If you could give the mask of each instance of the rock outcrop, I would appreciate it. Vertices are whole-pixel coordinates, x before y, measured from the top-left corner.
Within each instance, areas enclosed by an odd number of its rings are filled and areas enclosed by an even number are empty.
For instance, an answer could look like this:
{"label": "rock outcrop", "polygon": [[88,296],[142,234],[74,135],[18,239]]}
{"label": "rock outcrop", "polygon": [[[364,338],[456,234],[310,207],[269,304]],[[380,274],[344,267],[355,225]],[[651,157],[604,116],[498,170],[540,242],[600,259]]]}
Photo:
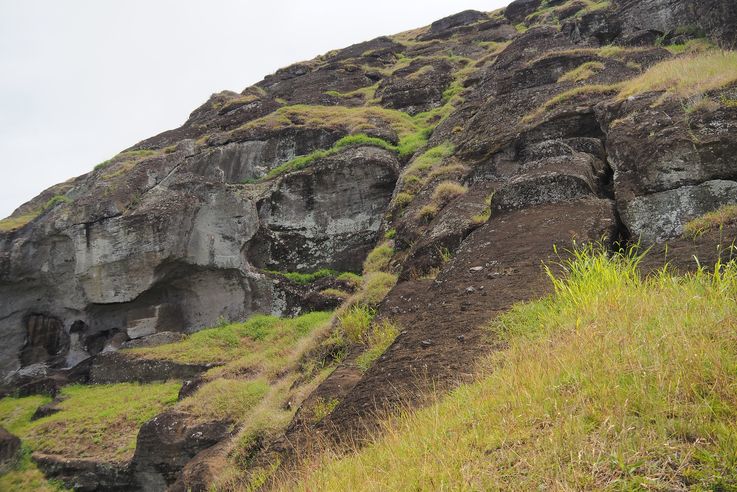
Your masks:
{"label": "rock outcrop", "polygon": [[[420,400],[425,390],[450,385],[471,374],[473,361],[495,348],[479,327],[513,304],[547,292],[541,260],[554,260],[554,247],[599,240],[605,244],[677,242],[680,257],[689,258],[689,247],[680,238],[688,221],[737,200],[737,80],[683,97],[665,87],[623,93],[624,84],[688,50],[737,44],[737,8],[732,0],[617,0],[610,2],[515,0],[502,12],[465,11],[414,31],[368,41],[281,69],[240,93],[221,91],[195,110],[183,126],[143,141],[86,174],[48,190],[13,213],[13,226],[0,228],[0,369],[2,392],[50,392],[71,381],[100,383],[186,379],[181,396],[196,394],[208,365],[140,359],[118,350],[156,345],[226,320],[241,320],[256,312],[290,316],[306,311],[336,308],[355,287],[335,274],[360,271],[369,251],[385,240],[399,282],[378,307],[378,319],[389,319],[406,328],[376,364],[363,373],[356,368],[354,351],[305,401],[335,398],[336,406],[314,426],[299,411],[283,439],[261,446],[285,457],[317,430],[338,441],[364,431],[376,410]],[[231,422],[196,422],[174,409],[143,425],[132,463],[116,466],[54,456],[34,456],[43,470],[83,490],[107,489],[180,490],[212,479],[234,428]],[[312,273],[328,271],[320,280],[305,284],[290,280],[286,272]],[[704,252],[712,243],[693,243]]]}

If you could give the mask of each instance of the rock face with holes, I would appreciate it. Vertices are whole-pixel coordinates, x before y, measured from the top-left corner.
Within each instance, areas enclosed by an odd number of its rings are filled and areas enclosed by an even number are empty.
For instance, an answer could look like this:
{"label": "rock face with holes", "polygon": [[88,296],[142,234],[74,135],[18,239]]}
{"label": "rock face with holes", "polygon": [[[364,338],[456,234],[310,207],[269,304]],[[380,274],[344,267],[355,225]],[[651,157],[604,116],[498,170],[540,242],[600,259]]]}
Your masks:
{"label": "rock face with holes", "polygon": [[[737,6],[732,0],[615,0],[611,1],[515,0],[502,12],[465,11],[414,31],[374,39],[281,69],[240,93],[226,91],[213,95],[180,127],[142,141],[84,175],[55,186],[19,208],[0,228],[0,392],[49,392],[68,382],[158,381],[171,377],[192,379],[211,366],[128,360],[118,349],[162,343],[227,319],[240,320],[255,312],[283,315],[336,307],[356,286],[328,276],[307,286],[290,282],[281,272],[310,273],[320,269],[359,272],[369,251],[384,240],[393,248],[391,267],[400,281],[379,310],[379,316],[398,320],[408,329],[367,374],[344,364],[313,394],[341,400],[324,425],[351,433],[379,402],[411,401],[422,382],[415,368],[423,367],[436,382],[453,381],[466,365],[489,349],[477,327],[515,302],[546,292],[540,265],[560,243],[584,241],[661,243],[680,236],[687,221],[737,200],[737,84],[729,83],[685,101],[660,90],[621,96],[621,84],[678,55],[692,41],[730,47],[736,44]],[[109,488],[159,490],[169,486],[188,489],[180,472],[195,455],[208,462],[206,451],[231,433],[227,422],[202,429],[186,415],[170,412],[143,426],[133,464],[119,470],[83,460],[63,462],[40,456],[45,471],[94,489],[96,473]],[[409,395],[388,394],[402,387]]]}
{"label": "rock face with holes", "polygon": [[309,168],[263,184],[247,186],[232,183],[243,178],[263,177],[275,165],[314,148],[332,143],[328,133],[295,133],[289,129],[277,143],[250,141],[197,151],[192,141],[183,141],[172,152],[144,160],[130,169],[125,161],[80,178],[69,192],[75,204],[56,206],[25,228],[0,235],[0,333],[4,342],[0,351],[0,372],[5,376],[24,366],[41,363],[63,368],[126,342],[160,332],[188,332],[215,324],[219,318],[242,319],[254,312],[283,312],[278,296],[274,295],[273,281],[259,270],[310,271],[322,268],[359,271],[364,256],[374,244],[400,168],[394,153],[371,147],[355,147],[317,162]]}

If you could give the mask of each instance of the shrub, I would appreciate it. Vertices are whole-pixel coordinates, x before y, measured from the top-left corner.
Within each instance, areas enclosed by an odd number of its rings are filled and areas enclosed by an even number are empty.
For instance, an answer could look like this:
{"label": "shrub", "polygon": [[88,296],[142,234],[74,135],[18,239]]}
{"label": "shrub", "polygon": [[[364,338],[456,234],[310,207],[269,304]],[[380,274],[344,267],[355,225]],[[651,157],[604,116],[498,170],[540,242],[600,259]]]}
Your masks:
{"label": "shrub", "polygon": [[71,200],[67,196],[63,195],[56,195],[49,199],[46,203],[43,208],[46,210],[50,209],[59,204],[64,203],[69,203]]}
{"label": "shrub", "polygon": [[467,191],[467,188],[459,183],[454,181],[443,181],[436,186],[433,192],[432,199],[433,201],[441,206],[460,196],[464,195]]}
{"label": "shrub", "polygon": [[424,222],[430,222],[438,214],[439,210],[438,206],[432,203],[423,206],[417,213],[416,216],[417,219]]}

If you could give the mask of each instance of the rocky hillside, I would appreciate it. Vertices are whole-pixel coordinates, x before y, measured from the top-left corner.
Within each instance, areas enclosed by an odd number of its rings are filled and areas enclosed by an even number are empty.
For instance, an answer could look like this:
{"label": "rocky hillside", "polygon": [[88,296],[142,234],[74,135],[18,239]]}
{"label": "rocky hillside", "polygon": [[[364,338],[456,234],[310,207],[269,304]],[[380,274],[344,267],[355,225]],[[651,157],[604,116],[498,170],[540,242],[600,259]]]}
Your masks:
{"label": "rocky hillside", "polygon": [[427,394],[473,378],[489,353],[505,349],[509,343],[488,330],[489,322],[519,302],[539,298],[553,289],[541,263],[556,261],[566,248],[595,240],[611,251],[634,244],[653,246],[643,265],[654,271],[666,260],[681,273],[716,261],[735,239],[737,192],[737,30],[737,4],[729,0],[518,0],[491,14],[468,10],[413,31],[367,41],[280,70],[239,93],[224,90],[195,110],[183,126],[142,141],[77,178],[50,188],[0,222],[0,338],[0,424],[23,439],[25,452],[5,479],[17,489],[51,487],[38,472],[79,490],[203,490],[271,486],[276,469],[289,469],[316,447],[344,450],[374,431],[379,413],[423,402]]}

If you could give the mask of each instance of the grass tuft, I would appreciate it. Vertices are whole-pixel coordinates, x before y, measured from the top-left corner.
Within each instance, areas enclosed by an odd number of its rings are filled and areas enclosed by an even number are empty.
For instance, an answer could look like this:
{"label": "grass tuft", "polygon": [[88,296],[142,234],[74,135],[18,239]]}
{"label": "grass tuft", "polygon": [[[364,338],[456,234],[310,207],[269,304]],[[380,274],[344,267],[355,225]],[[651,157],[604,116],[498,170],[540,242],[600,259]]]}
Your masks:
{"label": "grass tuft", "polygon": [[719,229],[725,225],[734,224],[737,220],[737,205],[726,205],[713,212],[710,212],[687,223],[684,228],[684,234],[689,237],[696,238],[704,234],[709,231]]}

